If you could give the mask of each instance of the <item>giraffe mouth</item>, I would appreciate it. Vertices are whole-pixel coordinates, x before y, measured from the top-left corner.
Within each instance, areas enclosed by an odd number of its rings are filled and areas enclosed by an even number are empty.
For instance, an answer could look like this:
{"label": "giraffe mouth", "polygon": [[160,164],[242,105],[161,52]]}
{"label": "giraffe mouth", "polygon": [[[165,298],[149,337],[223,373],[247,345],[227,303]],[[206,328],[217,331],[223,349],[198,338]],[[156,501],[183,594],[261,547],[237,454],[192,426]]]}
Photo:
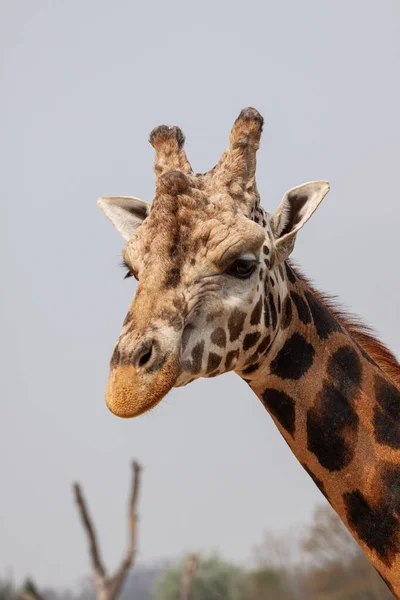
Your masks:
{"label": "giraffe mouth", "polygon": [[157,372],[140,373],[133,365],[122,366],[118,366],[110,371],[106,392],[106,404],[109,410],[115,415],[121,418],[132,418],[140,415],[154,408],[174,386],[179,374],[179,363],[175,358],[165,363],[162,368]]}

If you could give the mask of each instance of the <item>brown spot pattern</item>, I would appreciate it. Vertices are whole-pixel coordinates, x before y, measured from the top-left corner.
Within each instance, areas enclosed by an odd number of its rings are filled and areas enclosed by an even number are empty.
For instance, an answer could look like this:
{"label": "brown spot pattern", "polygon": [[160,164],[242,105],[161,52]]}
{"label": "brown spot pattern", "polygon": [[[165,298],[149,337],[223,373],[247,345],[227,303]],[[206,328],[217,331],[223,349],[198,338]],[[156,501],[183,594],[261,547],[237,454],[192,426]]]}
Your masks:
{"label": "brown spot pattern", "polygon": [[243,343],[243,347],[244,351],[246,351],[250,348],[255,345],[261,336],[261,332],[253,332],[255,333],[250,333],[245,336]]}
{"label": "brown spot pattern", "polygon": [[238,339],[243,329],[244,322],[247,314],[235,308],[229,318],[228,322],[228,326],[230,337],[230,342],[234,341]]}
{"label": "brown spot pattern", "polygon": [[216,353],[210,352],[208,356],[207,371],[207,373],[210,373],[216,370],[219,366],[222,360],[222,357]]}
{"label": "brown spot pattern", "polygon": [[216,345],[222,348],[226,346],[227,338],[225,331],[223,328],[219,327],[212,332],[211,337],[211,341]]}
{"label": "brown spot pattern", "polygon": [[200,372],[202,365],[202,361],[204,350],[204,340],[202,340],[195,345],[192,350],[191,357],[192,355],[192,367],[191,369],[193,373],[197,373]]}
{"label": "brown spot pattern", "polygon": [[291,300],[289,295],[288,295],[285,300],[283,304],[283,308],[281,324],[282,329],[286,329],[289,327],[292,320],[292,305]]}
{"label": "brown spot pattern", "polygon": [[250,322],[251,325],[258,325],[260,321],[262,312],[262,298],[261,295],[253,310],[251,315]]}

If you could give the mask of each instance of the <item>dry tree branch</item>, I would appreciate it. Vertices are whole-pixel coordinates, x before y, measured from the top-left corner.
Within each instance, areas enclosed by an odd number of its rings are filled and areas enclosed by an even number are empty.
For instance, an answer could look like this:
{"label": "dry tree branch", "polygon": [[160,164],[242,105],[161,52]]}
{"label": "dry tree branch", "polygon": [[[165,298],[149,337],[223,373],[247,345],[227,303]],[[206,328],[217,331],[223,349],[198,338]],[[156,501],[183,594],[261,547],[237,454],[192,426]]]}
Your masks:
{"label": "dry tree branch", "polygon": [[131,561],[133,560],[136,549],[136,529],[138,517],[137,514],[137,506],[140,488],[140,481],[142,468],[137,461],[132,461],[132,486],[128,517],[129,519],[129,543],[126,557]]}
{"label": "dry tree branch", "polygon": [[89,540],[89,549],[93,567],[96,575],[102,578],[106,577],[106,572],[101,560],[97,540],[97,538],[93,524],[88,511],[87,505],[85,500],[79,483],[74,483],[73,487],[75,498],[81,518]]}
{"label": "dry tree branch", "polygon": [[129,533],[128,544],[128,548],[119,568],[112,579],[113,592],[117,595],[125,579],[129,569],[134,562],[136,552],[137,530],[137,524],[138,520],[137,509],[141,480],[141,474],[142,468],[137,461],[132,461],[132,482],[130,498],[128,509],[128,527]]}
{"label": "dry tree branch", "polygon": [[129,571],[134,561],[136,551],[137,525],[138,518],[137,509],[140,487],[141,474],[142,468],[136,461],[132,461],[132,480],[128,511],[128,525],[129,531],[128,546],[119,567],[113,576],[107,577],[105,568],[100,557],[100,553],[95,530],[80,486],[77,482],[73,486],[76,501],[83,525],[86,531],[89,541],[89,549],[95,577],[94,582],[96,589],[98,598],[110,600],[115,600],[119,593]]}

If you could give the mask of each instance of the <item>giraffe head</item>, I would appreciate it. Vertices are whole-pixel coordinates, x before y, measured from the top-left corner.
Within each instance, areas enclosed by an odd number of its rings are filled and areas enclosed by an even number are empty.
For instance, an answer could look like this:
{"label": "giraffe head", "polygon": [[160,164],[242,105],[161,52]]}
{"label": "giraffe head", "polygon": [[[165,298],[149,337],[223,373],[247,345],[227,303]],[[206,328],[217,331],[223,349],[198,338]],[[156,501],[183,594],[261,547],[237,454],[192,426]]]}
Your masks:
{"label": "giraffe head", "polygon": [[205,174],[194,174],[184,151],[184,136],[178,127],[159,126],[151,132],[150,141],[155,149],[156,194],[152,205],[133,197],[102,197],[98,203],[126,242],[122,253],[128,272],[138,280],[137,292],[125,320],[111,359],[106,401],[110,410],[120,417],[134,417],[153,407],[175,386],[182,386],[199,377],[210,377],[232,370],[243,373],[268,352],[279,332],[282,319],[281,308],[286,292],[285,260],[292,251],[296,234],[312,214],[330,188],[325,181],[307,183],[287,191],[275,212],[271,216],[261,208],[255,179],[256,159],[263,123],[262,117],[255,109],[247,108],[242,111],[233,126],[228,147],[215,167]]}

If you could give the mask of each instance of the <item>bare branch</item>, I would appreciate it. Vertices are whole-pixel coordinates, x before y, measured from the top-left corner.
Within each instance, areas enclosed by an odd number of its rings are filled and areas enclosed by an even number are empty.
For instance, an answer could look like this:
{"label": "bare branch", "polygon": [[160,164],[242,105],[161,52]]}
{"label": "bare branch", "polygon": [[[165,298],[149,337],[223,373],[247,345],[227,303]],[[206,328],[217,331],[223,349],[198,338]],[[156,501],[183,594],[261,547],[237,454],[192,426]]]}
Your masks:
{"label": "bare branch", "polygon": [[130,498],[128,509],[128,525],[129,529],[128,548],[119,568],[112,579],[113,595],[117,596],[121,587],[124,582],[130,568],[134,561],[136,551],[137,529],[137,524],[138,520],[137,509],[141,480],[141,474],[142,468],[137,461],[132,461],[132,482]]}
{"label": "bare branch", "polygon": [[85,499],[84,498],[80,485],[76,482],[73,487],[75,498],[81,518],[89,540],[89,547],[92,564],[95,574],[99,577],[103,578],[106,576],[106,572],[101,560],[95,530],[90,517]]}
{"label": "bare branch", "polygon": [[131,555],[131,560],[136,550],[136,527],[138,518],[137,515],[137,506],[140,487],[141,474],[142,468],[137,461],[132,461],[132,485],[128,516],[129,520],[129,543],[127,555]]}
{"label": "bare branch", "polygon": [[181,585],[180,600],[189,600],[193,576],[198,564],[198,558],[196,554],[190,554],[187,558],[182,574],[181,581]]}

